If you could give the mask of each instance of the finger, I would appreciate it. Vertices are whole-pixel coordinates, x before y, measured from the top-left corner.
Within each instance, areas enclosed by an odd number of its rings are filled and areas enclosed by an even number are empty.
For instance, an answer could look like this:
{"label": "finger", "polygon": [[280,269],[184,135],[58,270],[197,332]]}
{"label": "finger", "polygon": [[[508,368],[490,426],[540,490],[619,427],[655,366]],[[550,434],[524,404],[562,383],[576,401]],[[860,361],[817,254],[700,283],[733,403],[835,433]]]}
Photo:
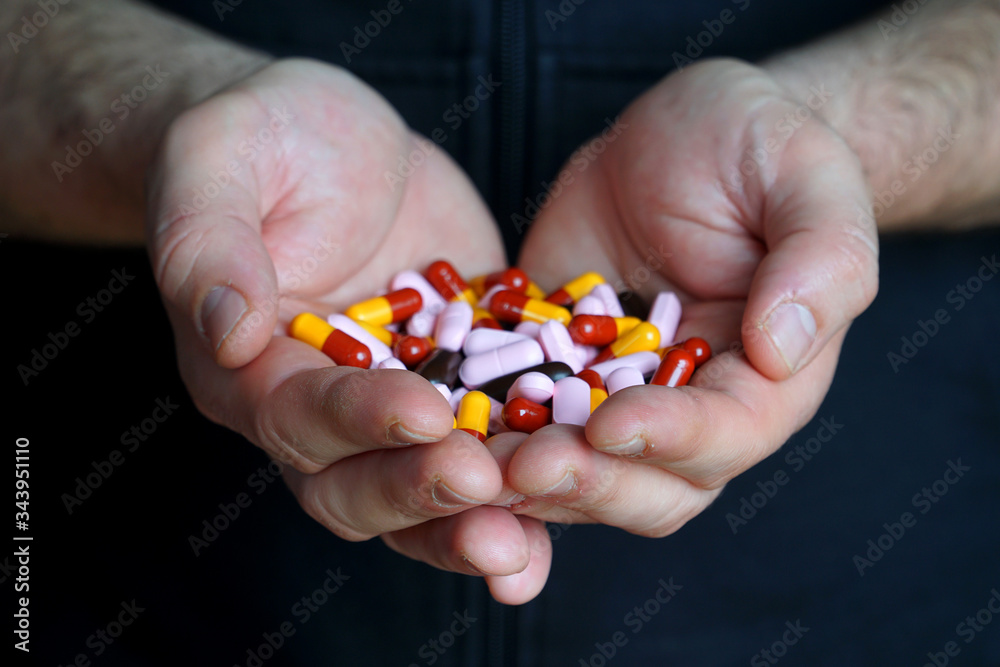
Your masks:
{"label": "finger", "polygon": [[451,516],[439,518],[419,525],[385,534],[381,537],[389,547],[406,556],[444,570],[463,574],[509,576],[526,571],[531,555],[528,538],[522,524],[506,510],[490,507],[475,507]]}
{"label": "finger", "polygon": [[308,514],[344,539],[361,540],[410,527],[431,519],[447,516],[488,502],[498,494],[502,485],[501,475],[492,457],[481,443],[470,435],[456,430],[441,441],[395,451],[372,451],[346,459],[316,474],[288,473],[289,485]]}
{"label": "finger", "polygon": [[364,451],[437,441],[451,433],[454,418],[449,404],[431,384],[413,372],[398,370],[365,370],[335,366],[327,356],[303,342],[276,335],[261,354],[250,363],[234,371],[212,364],[206,351],[186,340],[196,334],[184,329],[177,335],[182,374],[200,411],[216,421],[236,430],[273,456],[307,473],[317,472],[332,463]]}
{"label": "finger", "polygon": [[874,300],[878,282],[878,243],[875,225],[865,223],[871,202],[859,163],[846,145],[827,138],[825,129],[809,124],[803,127],[782,157],[778,178],[764,197],[763,235],[768,251],[753,279],[744,318],[744,341],[750,361],[766,376],[780,381],[806,366],[837,332],[841,331]]}
{"label": "finger", "polygon": [[531,601],[540,593],[546,582],[551,568],[552,552],[552,544],[544,523],[527,517],[517,517],[530,550],[528,565],[521,572],[504,576],[487,576],[486,581],[494,598],[502,604],[519,605]]}
{"label": "finger", "polygon": [[719,491],[696,488],[684,479],[658,467],[638,464],[597,451],[587,442],[582,427],[556,425],[539,430],[525,441],[512,459],[508,473],[510,481],[514,488],[528,496],[543,498],[564,508],[581,512],[597,521],[646,536],[662,536],[672,533],[703,510],[718,495]]}
{"label": "finger", "polygon": [[832,378],[844,333],[839,333],[811,364],[788,380],[775,382],[763,377],[749,362],[739,346],[724,350],[696,371],[690,385],[678,389],[650,385],[628,388],[613,395],[594,412],[586,427],[587,440],[599,451],[626,457],[631,461],[654,465],[686,479],[699,488],[716,489],[772,453],[813,416]]}
{"label": "finger", "polygon": [[501,492],[489,504],[502,507],[510,507],[524,501],[525,497],[512,488],[507,480],[506,473],[510,460],[520,445],[529,436],[519,432],[509,432],[496,435],[488,439],[485,444],[488,450],[493,456],[503,476],[503,486]]}
{"label": "finger", "polygon": [[227,368],[239,367],[254,358],[266,345],[276,327],[278,295],[275,269],[260,237],[261,216],[257,186],[246,168],[227,170],[227,165],[237,164],[229,150],[239,142],[240,132],[227,123],[219,103],[207,110],[200,108],[179,117],[163,141],[161,156],[149,185],[148,246],[157,282],[174,326],[192,326],[216,362]]}

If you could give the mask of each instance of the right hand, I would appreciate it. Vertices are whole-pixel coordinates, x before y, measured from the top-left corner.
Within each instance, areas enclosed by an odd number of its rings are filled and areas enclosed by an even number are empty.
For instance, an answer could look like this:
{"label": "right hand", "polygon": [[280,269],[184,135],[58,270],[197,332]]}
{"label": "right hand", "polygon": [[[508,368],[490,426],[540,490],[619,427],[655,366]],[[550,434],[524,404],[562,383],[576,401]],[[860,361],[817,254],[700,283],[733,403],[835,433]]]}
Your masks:
{"label": "right hand", "polygon": [[[321,351],[283,335],[291,317],[306,310],[323,316],[378,293],[398,270],[421,269],[440,257],[450,260],[464,276],[502,269],[505,260],[494,222],[466,178],[440,148],[416,137],[383,99],[343,70],[307,60],[277,61],[180,115],[168,130],[150,175],[147,234],[152,265],[174,331],[181,374],[198,408],[212,420],[239,432],[285,465],[286,478],[304,509],[337,535],[352,541],[380,536],[396,551],[446,570],[487,576],[495,598],[508,604],[528,601],[542,588],[549,569],[549,543],[542,522],[485,505],[502,493],[501,469],[487,448],[467,434],[452,431],[453,417],[447,402],[427,381],[410,372],[337,367]],[[401,181],[391,179],[410,158],[411,175]]]}

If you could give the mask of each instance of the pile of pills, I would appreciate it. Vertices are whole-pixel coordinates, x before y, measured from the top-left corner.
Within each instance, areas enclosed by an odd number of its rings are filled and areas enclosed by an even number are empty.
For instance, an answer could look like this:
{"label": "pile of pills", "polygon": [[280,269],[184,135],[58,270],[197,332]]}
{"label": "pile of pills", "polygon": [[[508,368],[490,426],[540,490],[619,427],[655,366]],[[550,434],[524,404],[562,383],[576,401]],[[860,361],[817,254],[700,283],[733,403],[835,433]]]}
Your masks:
{"label": "pile of pills", "polygon": [[311,313],[298,314],[289,325],[289,335],[326,353],[338,364],[366,368],[411,369],[428,380],[449,400],[456,415],[455,426],[485,441],[489,435],[512,430],[530,433],[550,423],[585,424],[591,413],[611,394],[628,387],[646,383],[671,387],[683,386],[712,353],[707,342],[700,338],[673,341],[681,316],[681,304],[673,292],[660,292],[644,319],[626,315],[616,291],[598,273],[585,273],[547,296],[520,269],[512,268],[466,282],[448,262],[435,261],[424,274],[406,270],[394,276],[388,293],[350,306],[343,314],[332,314],[325,320]]}

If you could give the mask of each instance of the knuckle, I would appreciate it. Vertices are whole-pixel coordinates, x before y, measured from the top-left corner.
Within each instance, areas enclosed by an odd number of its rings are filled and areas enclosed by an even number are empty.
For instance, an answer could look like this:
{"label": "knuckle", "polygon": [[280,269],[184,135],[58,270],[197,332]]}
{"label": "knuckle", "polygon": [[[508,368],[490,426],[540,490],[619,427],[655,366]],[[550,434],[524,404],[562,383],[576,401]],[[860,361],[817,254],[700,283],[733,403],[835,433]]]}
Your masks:
{"label": "knuckle", "polygon": [[323,470],[326,466],[320,462],[312,460],[300,452],[294,442],[294,438],[290,438],[286,432],[283,421],[275,416],[275,412],[265,407],[254,411],[251,440],[275,458],[301,472],[305,474],[313,474]]}
{"label": "knuckle", "polygon": [[372,533],[361,531],[351,526],[336,513],[329,505],[334,501],[330,492],[325,492],[322,484],[307,484],[305,489],[300,499],[300,504],[305,512],[312,518],[342,539],[353,542],[365,541],[377,536]]}

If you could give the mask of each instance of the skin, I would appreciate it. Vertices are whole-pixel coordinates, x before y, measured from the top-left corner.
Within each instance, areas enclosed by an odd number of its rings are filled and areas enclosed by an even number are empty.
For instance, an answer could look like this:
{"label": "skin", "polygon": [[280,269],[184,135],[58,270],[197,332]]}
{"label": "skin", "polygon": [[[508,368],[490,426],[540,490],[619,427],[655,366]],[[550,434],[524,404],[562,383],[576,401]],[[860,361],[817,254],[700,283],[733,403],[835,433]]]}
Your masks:
{"label": "skin", "polygon": [[[532,435],[502,434],[484,444],[452,428],[451,410],[437,391],[413,373],[336,368],[325,355],[282,334],[291,316],[306,309],[323,316],[370,296],[397,272],[446,258],[468,277],[504,266],[495,224],[466,178],[441,150],[420,153],[420,141],[381,97],[341,69],[305,60],[275,61],[131,2],[70,3],[18,53],[0,55],[0,125],[24,129],[16,151],[0,147],[0,204],[14,234],[105,243],[145,242],[175,335],[182,376],[200,410],[286,463],[286,478],[306,512],[348,541],[381,537],[393,550],[443,569],[484,577],[497,601],[518,605],[538,595],[549,573],[552,546],[542,521],[601,522],[651,537],[670,534],[707,506],[727,481],[774,451],[812,416],[829,387],[847,326],[873,300],[877,286],[877,238],[871,202],[903,175],[907,159],[932,145],[938,128],[951,124],[959,135],[918,187],[907,187],[877,216],[880,229],[981,224],[996,205],[1000,142],[995,127],[1000,22],[995,2],[940,2],[923,6],[899,35],[884,36],[872,21],[757,67],[734,61],[705,61],[666,78],[622,113],[620,134],[598,154],[593,143],[582,147],[585,169],[566,163],[575,177],[534,222],[519,262],[546,289],[584,270],[597,270],[648,297],[663,289],[675,290],[686,305],[678,337],[703,336],[717,353],[686,388],[634,387],[608,398],[585,427],[550,426]],[[145,63],[160,63],[172,76],[61,183],[49,165],[65,158],[65,145],[108,115],[107,102],[142,80]],[[815,334],[796,343],[769,318],[785,304],[815,321]],[[809,105],[810,86],[828,86],[831,96],[786,138],[781,120]],[[13,1],[0,8],[0,24],[14,27],[35,5]],[[402,182],[387,179],[416,149],[420,162]],[[82,79],[90,86],[37,86],[37,82]],[[767,155],[742,173],[748,155]]]}

